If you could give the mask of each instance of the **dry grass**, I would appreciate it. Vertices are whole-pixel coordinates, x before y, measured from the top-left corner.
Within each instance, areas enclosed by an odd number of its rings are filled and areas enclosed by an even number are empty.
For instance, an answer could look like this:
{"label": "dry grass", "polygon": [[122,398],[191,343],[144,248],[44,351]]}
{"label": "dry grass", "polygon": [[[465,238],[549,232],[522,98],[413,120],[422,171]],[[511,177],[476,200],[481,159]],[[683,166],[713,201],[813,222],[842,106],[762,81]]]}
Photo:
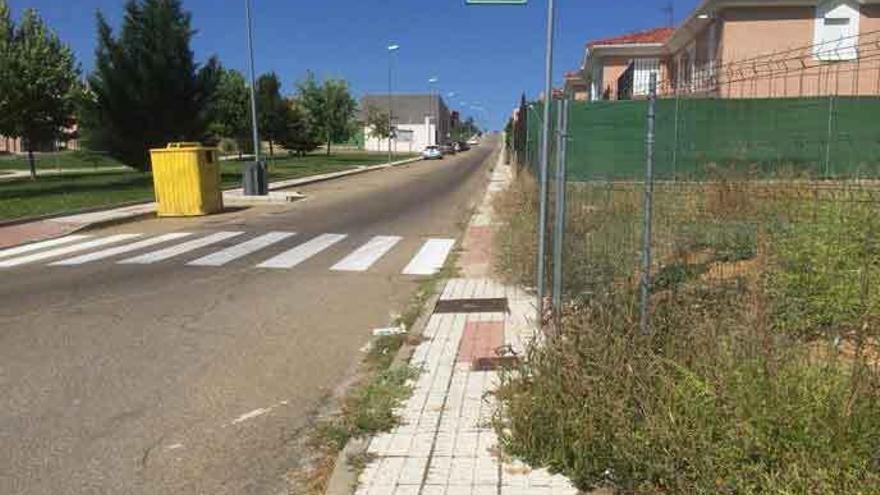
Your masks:
{"label": "dry grass", "polygon": [[[638,284],[642,189],[635,183],[576,184],[571,186],[565,265],[567,304],[558,333],[542,347],[531,349],[524,365],[505,375],[496,423],[508,453],[564,473],[585,490],[603,486],[626,494],[880,494],[880,374],[877,345],[880,316],[880,209],[874,191],[841,184],[775,180],[761,182],[721,177],[702,183],[661,183],[656,187],[650,320],[652,333],[647,338],[638,332]],[[525,179],[497,204],[507,222],[499,231],[502,250],[495,266],[510,281],[530,281],[534,275],[534,185]]]}

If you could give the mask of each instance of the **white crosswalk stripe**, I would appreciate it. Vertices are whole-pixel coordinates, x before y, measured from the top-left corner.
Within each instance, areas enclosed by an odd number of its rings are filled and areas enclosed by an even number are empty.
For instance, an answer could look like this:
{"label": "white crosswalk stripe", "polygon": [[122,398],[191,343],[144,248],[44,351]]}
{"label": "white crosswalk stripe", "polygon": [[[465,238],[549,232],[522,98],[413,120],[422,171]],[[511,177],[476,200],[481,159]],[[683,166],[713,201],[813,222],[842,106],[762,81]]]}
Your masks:
{"label": "white crosswalk stripe", "polygon": [[258,251],[295,235],[293,232],[271,232],[237,245],[203,257],[188,263],[188,265],[199,266],[209,266],[213,267],[222,266],[230,262]]}
{"label": "white crosswalk stripe", "polygon": [[12,267],[34,262],[62,256],[106,245],[133,239],[142,236],[142,234],[119,234],[111,236],[53,249],[15,258],[0,260],[0,267]]}
{"label": "white crosswalk stripe", "polygon": [[[8,268],[42,261],[53,267],[67,266],[73,267],[106,260],[121,265],[148,265],[174,259],[188,266],[219,268],[249,257],[256,259],[250,267],[282,270],[292,269],[323,252],[333,253],[334,261],[323,268],[334,272],[355,273],[376,270],[382,260],[389,256],[395,249],[409,251],[408,245],[404,246],[403,237],[394,235],[379,235],[361,239],[356,246],[344,249],[340,243],[348,238],[348,234],[332,233],[316,234],[297,244],[291,239],[299,235],[295,232],[277,231],[248,234],[242,231],[216,231],[199,235],[189,232],[158,233],[154,234],[128,233],[97,237],[81,234],[0,250],[0,268]],[[427,238],[400,273],[412,276],[428,276],[437,273],[444,265],[456,243],[455,239]]]}
{"label": "white crosswalk stripe", "polygon": [[419,251],[402,272],[406,275],[433,275],[441,269],[455,244],[455,239],[428,239]]}
{"label": "white crosswalk stripe", "polygon": [[115,256],[147,248],[159,244],[184,238],[193,235],[190,233],[170,233],[132,243],[82,255],[49,264],[52,266],[74,266],[105,259]]}
{"label": "white crosswalk stripe", "polygon": [[323,234],[309,241],[257,265],[260,268],[265,268],[288,269],[294,267],[342,240],[348,236],[344,234]]}
{"label": "white crosswalk stripe", "polygon": [[393,248],[403,238],[396,236],[375,236],[371,240],[331,267],[332,271],[350,271],[359,272],[367,270],[383,256]]}
{"label": "white crosswalk stripe", "polygon": [[70,243],[92,237],[88,235],[81,235],[77,234],[49,240],[24,245],[6,249],[4,250],[0,250],[0,258],[5,258],[26,253]]}
{"label": "white crosswalk stripe", "polygon": [[120,261],[119,264],[150,264],[170,259],[198,249],[206,247],[243,234],[243,232],[232,232],[222,231],[210,235],[153,252]]}

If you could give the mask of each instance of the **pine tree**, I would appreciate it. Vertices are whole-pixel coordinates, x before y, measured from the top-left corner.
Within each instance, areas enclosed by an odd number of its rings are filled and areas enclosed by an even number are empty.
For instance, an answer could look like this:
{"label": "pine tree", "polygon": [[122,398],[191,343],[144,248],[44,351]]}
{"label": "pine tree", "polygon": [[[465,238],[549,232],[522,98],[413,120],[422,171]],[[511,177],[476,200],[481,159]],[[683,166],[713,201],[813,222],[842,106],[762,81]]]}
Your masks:
{"label": "pine tree", "polygon": [[130,166],[144,170],[149,170],[148,150],[175,141],[202,141],[208,133],[210,103],[219,78],[219,65],[215,57],[202,66],[195,62],[190,42],[195,32],[191,27],[191,15],[183,10],[180,0],[129,0],[125,7],[125,14],[120,32],[116,37],[102,14],[98,13],[98,41],[95,69],[89,78],[89,84],[93,97],[85,107],[84,118],[88,140],[93,148],[103,149]]}

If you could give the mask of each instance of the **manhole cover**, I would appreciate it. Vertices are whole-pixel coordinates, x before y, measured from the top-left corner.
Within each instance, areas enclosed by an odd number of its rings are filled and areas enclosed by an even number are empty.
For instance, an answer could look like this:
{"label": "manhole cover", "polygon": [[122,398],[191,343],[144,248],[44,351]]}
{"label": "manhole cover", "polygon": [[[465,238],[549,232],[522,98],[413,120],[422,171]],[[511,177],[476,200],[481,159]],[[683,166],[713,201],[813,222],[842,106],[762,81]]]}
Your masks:
{"label": "manhole cover", "polygon": [[438,302],[435,308],[435,313],[508,313],[508,303],[506,298],[489,298],[487,299],[456,299],[442,300]]}

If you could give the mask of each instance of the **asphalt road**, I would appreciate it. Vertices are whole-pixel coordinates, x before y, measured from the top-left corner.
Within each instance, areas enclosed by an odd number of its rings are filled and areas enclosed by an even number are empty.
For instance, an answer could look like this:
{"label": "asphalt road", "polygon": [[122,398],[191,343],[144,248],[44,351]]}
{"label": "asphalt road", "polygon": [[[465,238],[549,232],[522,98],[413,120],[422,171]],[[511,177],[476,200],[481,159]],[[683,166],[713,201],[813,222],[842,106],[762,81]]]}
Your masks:
{"label": "asphalt road", "polygon": [[[374,328],[385,326],[405,307],[421,278],[400,273],[428,238],[460,238],[470,210],[483,193],[494,143],[486,144],[444,161],[424,162],[304,187],[307,199],[290,205],[246,209],[198,219],[149,220],[91,232],[96,239],[122,233],[159,234],[185,231],[200,234],[231,230],[245,234],[173,259],[144,265],[117,263],[117,257],[71,266],[47,266],[53,259],[0,270],[0,494],[284,494],[284,474],[302,458],[301,442],[311,416],[354,371]],[[220,266],[189,266],[186,262],[272,231],[295,232],[295,236]],[[283,252],[301,242],[327,233],[346,234],[345,238],[288,270],[257,269],[257,262]],[[375,236],[398,236],[402,239],[366,272],[336,272],[328,268]]]}

